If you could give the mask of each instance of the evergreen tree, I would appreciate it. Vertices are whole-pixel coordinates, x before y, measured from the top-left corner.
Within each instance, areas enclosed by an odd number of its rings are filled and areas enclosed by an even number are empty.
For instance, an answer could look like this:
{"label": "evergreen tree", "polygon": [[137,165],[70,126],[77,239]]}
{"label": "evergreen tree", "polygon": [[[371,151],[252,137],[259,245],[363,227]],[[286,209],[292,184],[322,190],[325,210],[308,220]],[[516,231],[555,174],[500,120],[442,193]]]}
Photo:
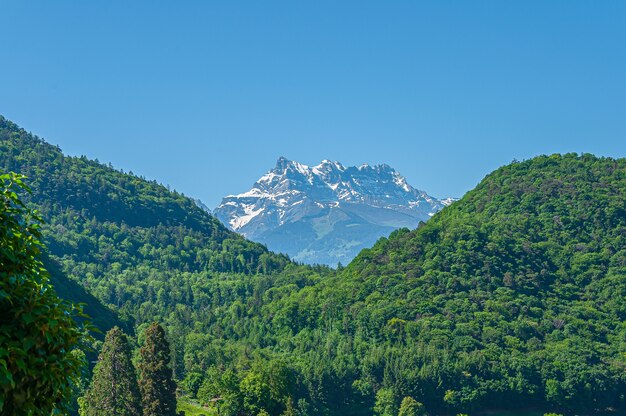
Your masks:
{"label": "evergreen tree", "polygon": [[145,416],[176,416],[176,385],[172,378],[172,370],[170,366],[170,347],[165,335],[163,328],[157,323],[153,323],[145,330],[145,343],[140,352],[141,359],[139,366],[140,375],[139,386],[141,391],[143,408]]}
{"label": "evergreen tree", "polygon": [[95,368],[92,383],[84,399],[81,403],[80,416],[99,416],[104,415],[127,416],[135,416],[142,415],[141,402],[135,371],[131,361],[131,352],[127,337],[118,327],[114,327],[107,334]]}

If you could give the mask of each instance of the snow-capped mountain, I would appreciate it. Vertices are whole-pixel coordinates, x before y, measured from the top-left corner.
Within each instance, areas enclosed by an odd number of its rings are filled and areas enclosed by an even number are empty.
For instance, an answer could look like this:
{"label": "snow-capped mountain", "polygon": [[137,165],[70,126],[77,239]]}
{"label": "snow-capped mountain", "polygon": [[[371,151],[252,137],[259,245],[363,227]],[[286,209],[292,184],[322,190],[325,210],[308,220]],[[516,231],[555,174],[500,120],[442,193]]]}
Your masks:
{"label": "snow-capped mountain", "polygon": [[281,157],[274,168],[258,180],[247,193],[226,196],[214,211],[215,216],[231,229],[240,233],[249,239],[266,244],[271,250],[286,253],[296,261],[325,264],[335,266],[339,262],[346,264],[355,257],[361,249],[372,246],[376,240],[401,227],[415,228],[420,221],[424,221],[455,199],[438,200],[410,186],[405,178],[388,165],[345,167],[341,163],[324,160],[319,165],[311,167]]}

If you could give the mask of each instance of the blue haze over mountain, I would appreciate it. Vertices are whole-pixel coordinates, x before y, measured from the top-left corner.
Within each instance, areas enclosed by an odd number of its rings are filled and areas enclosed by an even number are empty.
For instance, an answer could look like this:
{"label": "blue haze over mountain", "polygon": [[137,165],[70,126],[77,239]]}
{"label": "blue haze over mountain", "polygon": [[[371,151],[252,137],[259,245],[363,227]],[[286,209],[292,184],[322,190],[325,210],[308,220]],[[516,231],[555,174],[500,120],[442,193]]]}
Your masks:
{"label": "blue haze over mountain", "polygon": [[404,177],[386,164],[374,166],[344,167],[341,163],[324,160],[319,165],[311,167],[280,157],[275,167],[257,181],[250,190],[242,194],[226,196],[213,212],[226,226],[250,239],[267,245],[270,250],[286,253],[296,261],[331,265],[346,264],[364,248],[372,246],[377,239],[390,234],[393,230],[404,227],[413,228],[450,203],[453,199],[439,200],[409,185]]}

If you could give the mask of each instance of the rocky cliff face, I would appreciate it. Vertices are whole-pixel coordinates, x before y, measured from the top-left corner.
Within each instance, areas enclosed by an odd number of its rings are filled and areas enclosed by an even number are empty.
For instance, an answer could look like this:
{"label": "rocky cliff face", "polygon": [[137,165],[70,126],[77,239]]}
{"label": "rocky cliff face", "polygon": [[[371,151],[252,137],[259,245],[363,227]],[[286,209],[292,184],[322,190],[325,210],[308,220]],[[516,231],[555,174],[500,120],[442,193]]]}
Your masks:
{"label": "rocky cliff face", "polygon": [[225,197],[214,213],[225,225],[250,239],[267,245],[271,250],[287,253],[296,261],[325,264],[335,266],[339,262],[346,264],[363,248],[371,246],[379,238],[387,235],[395,229],[403,227],[413,228],[450,203],[453,199],[439,200],[409,185],[401,175],[388,165],[345,167],[339,163],[325,160],[316,166],[310,167],[281,157],[274,168],[258,180],[248,192]]}

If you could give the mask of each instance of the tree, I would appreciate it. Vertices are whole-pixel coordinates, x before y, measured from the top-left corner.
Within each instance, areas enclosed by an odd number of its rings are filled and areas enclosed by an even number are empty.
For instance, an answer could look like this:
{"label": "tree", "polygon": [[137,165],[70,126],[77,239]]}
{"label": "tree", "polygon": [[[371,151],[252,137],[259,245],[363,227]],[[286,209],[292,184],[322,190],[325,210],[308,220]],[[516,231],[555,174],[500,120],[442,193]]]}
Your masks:
{"label": "tree", "polygon": [[398,416],[422,416],[426,415],[425,409],[423,404],[417,401],[411,397],[404,397],[401,403],[399,411]]}
{"label": "tree", "polygon": [[295,407],[294,406],[293,399],[290,397],[288,397],[286,402],[285,405],[285,411],[280,415],[283,416],[295,416],[297,415],[297,411]]}
{"label": "tree", "polygon": [[170,366],[170,347],[165,335],[164,329],[157,323],[153,323],[144,331],[145,343],[140,352],[140,357],[139,370],[140,374],[139,385],[142,396],[142,400],[144,416],[176,416],[176,385],[172,378],[172,370]]}
{"label": "tree", "polygon": [[286,409],[286,405],[289,399],[289,387],[294,383],[289,369],[282,361],[276,360],[267,362],[262,360],[256,360],[252,365],[252,367],[243,378],[240,384],[240,389],[243,396],[246,411],[253,414],[263,409],[267,410],[271,414],[280,414]]}
{"label": "tree", "polygon": [[259,372],[251,370],[246,375],[241,381],[240,388],[244,398],[244,404],[246,411],[252,414],[256,414],[263,410],[263,409],[271,399],[270,390],[270,386],[266,377]]}
{"label": "tree", "polygon": [[98,361],[94,369],[92,383],[82,403],[80,412],[81,416],[115,415],[120,416],[136,416],[142,414],[140,394],[134,368],[131,361],[131,352],[127,337],[118,327],[114,327],[106,335]]}
{"label": "tree", "polygon": [[391,388],[382,388],[377,392],[376,396],[376,400],[375,404],[374,409],[375,414],[382,416],[395,416],[397,409],[396,400],[394,392]]}
{"label": "tree", "polygon": [[65,408],[72,393],[72,386],[80,379],[80,370],[84,363],[80,355],[71,353],[82,339],[82,332],[72,317],[82,314],[79,308],[61,300],[51,288],[48,274],[41,261],[40,225],[42,220],[37,212],[29,210],[18,197],[17,192],[29,190],[23,181],[24,176],[10,173],[0,175],[0,414],[34,414],[49,415],[54,408]]}

